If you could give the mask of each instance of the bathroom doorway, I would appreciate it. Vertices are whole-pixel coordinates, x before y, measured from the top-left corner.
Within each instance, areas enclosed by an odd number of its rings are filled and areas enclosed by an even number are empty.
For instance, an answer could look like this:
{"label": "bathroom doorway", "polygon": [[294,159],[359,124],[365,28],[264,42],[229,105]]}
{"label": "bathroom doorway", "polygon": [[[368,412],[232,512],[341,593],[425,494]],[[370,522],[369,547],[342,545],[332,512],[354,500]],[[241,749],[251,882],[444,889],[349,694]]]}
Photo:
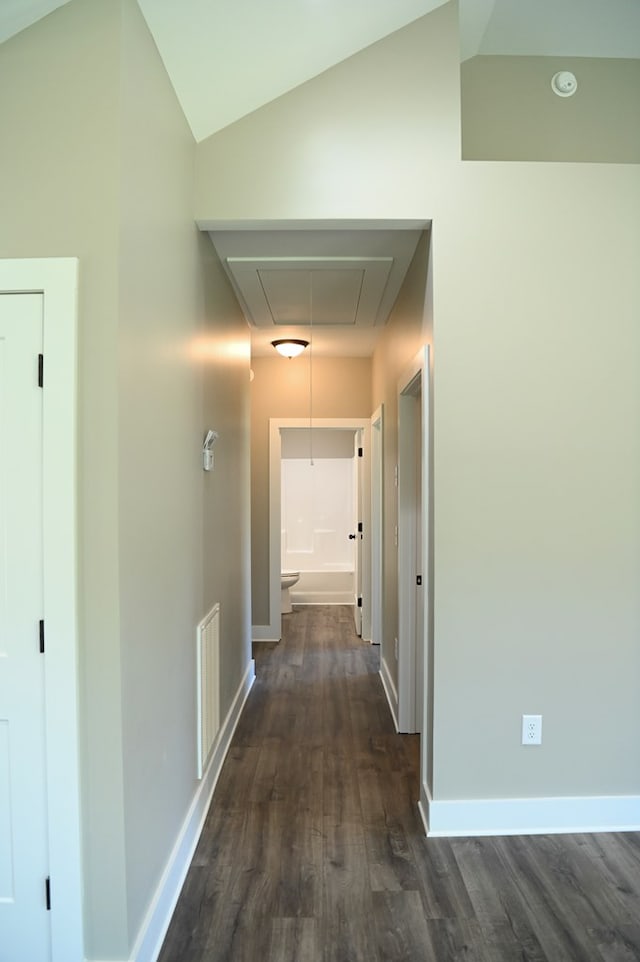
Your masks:
{"label": "bathroom doorway", "polygon": [[356,494],[358,473],[353,430],[325,429],[310,431],[308,427],[281,429],[281,571],[299,575],[298,580],[290,589],[291,602],[295,604],[353,604],[356,591],[357,551],[358,539],[356,535],[358,518]]}
{"label": "bathroom doorway", "polygon": [[[300,578],[292,595],[293,604],[353,604],[356,628],[363,638],[371,640],[371,578],[369,526],[370,514],[369,443],[371,422],[367,419],[315,419],[309,432],[309,419],[270,419],[270,631],[275,639],[281,635],[280,578],[282,570],[300,571]],[[324,524],[331,497],[341,500],[342,518]],[[315,520],[303,508],[311,501],[308,494],[313,488],[317,491]],[[292,519],[283,517],[283,489],[290,496]]]}

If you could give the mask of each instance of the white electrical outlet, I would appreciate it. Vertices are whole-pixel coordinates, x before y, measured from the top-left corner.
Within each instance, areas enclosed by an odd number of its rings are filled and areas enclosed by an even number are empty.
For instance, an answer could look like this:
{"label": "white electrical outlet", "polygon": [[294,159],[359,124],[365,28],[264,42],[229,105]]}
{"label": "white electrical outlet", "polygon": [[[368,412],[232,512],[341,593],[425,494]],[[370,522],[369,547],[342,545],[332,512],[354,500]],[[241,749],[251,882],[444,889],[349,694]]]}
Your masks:
{"label": "white electrical outlet", "polygon": [[522,745],[541,745],[542,741],[542,715],[522,715]]}

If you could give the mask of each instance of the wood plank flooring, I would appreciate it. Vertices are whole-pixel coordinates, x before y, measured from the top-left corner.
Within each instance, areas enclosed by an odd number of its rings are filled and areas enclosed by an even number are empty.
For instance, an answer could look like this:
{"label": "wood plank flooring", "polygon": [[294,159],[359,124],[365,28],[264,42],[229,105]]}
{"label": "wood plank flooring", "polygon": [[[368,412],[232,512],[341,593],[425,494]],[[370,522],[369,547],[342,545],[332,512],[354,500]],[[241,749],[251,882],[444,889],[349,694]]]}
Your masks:
{"label": "wood plank flooring", "polygon": [[418,792],[418,738],[395,734],[378,675],[378,650],[355,637],[350,607],[300,607],[284,618],[284,636],[280,645],[256,645],[257,678],[224,765],[206,824],[158,962],[529,962],[629,962],[640,959],[640,834],[625,834],[446,839],[425,839],[416,807]]}

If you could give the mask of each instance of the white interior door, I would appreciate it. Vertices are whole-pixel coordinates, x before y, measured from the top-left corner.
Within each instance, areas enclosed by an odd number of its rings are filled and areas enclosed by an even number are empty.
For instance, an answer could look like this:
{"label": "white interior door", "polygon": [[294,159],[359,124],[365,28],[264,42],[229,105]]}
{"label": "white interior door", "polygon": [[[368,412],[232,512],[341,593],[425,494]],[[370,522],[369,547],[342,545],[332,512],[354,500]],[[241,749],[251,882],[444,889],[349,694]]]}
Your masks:
{"label": "white interior door", "polygon": [[428,451],[426,432],[429,423],[426,403],[429,397],[428,380],[428,348],[423,348],[398,381],[398,727],[401,732],[422,732],[424,728],[426,688],[425,675],[427,662],[425,636],[425,611],[429,578],[426,561],[429,538],[425,531],[425,523],[428,518],[428,468],[425,457]]}
{"label": "white interior door", "polygon": [[42,474],[42,391],[38,384],[38,357],[42,350],[43,326],[43,294],[0,294],[0,962],[28,959],[32,962],[47,962],[51,957],[50,917],[45,893],[48,867],[45,718],[44,711],[44,658],[40,650],[40,621],[43,617]]}
{"label": "white interior door", "polygon": [[381,645],[383,616],[382,603],[382,589],[383,579],[382,575],[383,539],[383,407],[381,406],[373,415],[371,421],[371,494],[370,535],[369,539],[371,558],[371,643]]}
{"label": "white interior door", "polygon": [[355,522],[353,534],[355,543],[354,558],[354,603],[353,607],[355,628],[357,635],[362,636],[362,605],[363,535],[363,487],[362,456],[363,446],[362,430],[354,432],[354,497],[355,503],[354,508]]}
{"label": "white interior door", "polygon": [[416,733],[422,733],[422,727],[424,696],[424,660],[425,656],[424,635],[424,576],[422,560],[423,550],[422,460],[423,429],[422,420],[422,384],[420,380],[414,398],[414,414],[413,418],[415,454],[415,559],[414,565],[416,586],[414,603],[415,607],[415,715],[414,728]]}

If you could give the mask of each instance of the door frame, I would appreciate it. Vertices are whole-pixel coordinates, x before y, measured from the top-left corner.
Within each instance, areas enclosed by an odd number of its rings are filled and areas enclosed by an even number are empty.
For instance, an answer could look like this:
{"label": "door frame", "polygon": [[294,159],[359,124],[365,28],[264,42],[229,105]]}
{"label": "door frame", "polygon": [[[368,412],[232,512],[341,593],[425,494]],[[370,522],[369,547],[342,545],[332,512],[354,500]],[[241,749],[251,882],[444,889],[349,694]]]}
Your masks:
{"label": "door frame", "polygon": [[383,517],[383,457],[384,435],[384,405],[380,405],[371,417],[371,504],[370,541],[371,561],[371,644],[382,644],[383,630]]}
{"label": "door frame", "polygon": [[84,958],[80,818],[79,726],[78,721],[77,557],[77,323],[78,259],[74,258],[41,258],[33,259],[0,259],[0,293],[41,293],[43,297],[43,352],[45,359],[43,406],[43,579],[46,634],[45,691],[45,718],[47,734],[47,796],[50,876],[53,905],[51,920],[51,962],[64,962]]}
{"label": "door frame", "polygon": [[[358,600],[364,598],[363,581],[364,536],[363,529],[364,495],[364,489],[367,482],[364,471],[364,441],[363,430],[354,430],[354,468],[353,472],[354,516],[354,529],[352,533],[355,539],[354,550],[355,559],[354,586],[354,625],[356,633],[359,637],[363,637],[363,608],[358,606]],[[363,454],[361,459],[359,454],[361,449]]]}
{"label": "door frame", "polygon": [[[397,390],[398,410],[398,721],[399,731],[408,733],[420,730],[426,743],[429,706],[428,657],[426,638],[429,621],[429,509],[429,347],[425,344],[399,378]],[[419,387],[421,402],[421,556],[419,560],[421,571],[417,571],[415,521],[417,463],[415,445],[415,419],[407,402],[414,399]],[[416,574],[422,575],[422,639],[416,640]],[[423,664],[422,684],[423,706],[415,705],[415,680],[416,664]],[[416,643],[422,644],[421,659],[417,657]],[[426,745],[422,747],[421,760],[425,758]]]}
{"label": "door frame", "polygon": [[[268,639],[260,636],[254,627],[254,641],[278,641],[281,637],[281,591],[280,587],[281,561],[281,428],[309,428],[309,418],[270,418],[269,465],[269,622],[267,628]],[[370,523],[370,471],[369,467],[370,453],[370,418],[313,418],[312,429],[322,429],[363,430],[363,442],[362,476],[364,480],[363,491],[363,524],[364,532],[362,558],[362,587],[363,595],[362,618],[362,639],[371,640],[371,576],[369,527]]]}

